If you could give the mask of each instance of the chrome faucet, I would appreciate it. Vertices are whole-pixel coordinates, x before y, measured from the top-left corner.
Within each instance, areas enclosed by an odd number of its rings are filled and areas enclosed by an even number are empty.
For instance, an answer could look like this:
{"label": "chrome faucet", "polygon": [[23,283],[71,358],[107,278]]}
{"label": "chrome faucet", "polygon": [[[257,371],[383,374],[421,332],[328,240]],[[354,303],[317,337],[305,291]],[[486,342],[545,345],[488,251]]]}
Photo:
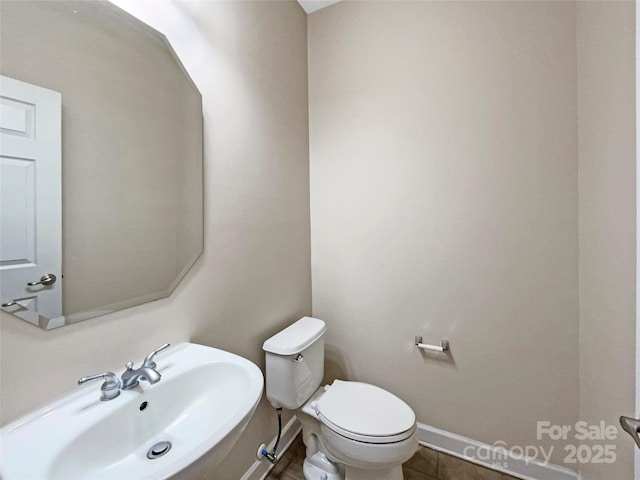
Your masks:
{"label": "chrome faucet", "polygon": [[126,369],[121,376],[122,390],[128,390],[134,388],[139,385],[139,380],[144,380],[152,384],[156,383],[161,380],[161,376],[156,369],[157,365],[153,360],[156,354],[170,346],[171,344],[167,343],[153,351],[145,358],[141,367],[137,369],[133,369],[133,362],[128,362],[125,366]]}
{"label": "chrome faucet", "polygon": [[150,384],[154,384],[161,380],[161,375],[156,369],[157,365],[153,360],[156,354],[170,346],[170,344],[166,343],[150,353],[144,360],[140,368],[133,370],[133,362],[128,362],[125,366],[126,370],[122,375],[120,380],[113,372],[106,372],[99,374],[80,378],[77,383],[81,385],[87,382],[99,379],[105,380],[101,387],[101,400],[105,401],[115,399],[120,393],[120,389],[125,390],[131,389],[139,385],[139,380],[147,380]]}
{"label": "chrome faucet", "polygon": [[125,390],[131,389],[139,385],[139,380],[145,380],[152,384],[156,383],[161,380],[161,376],[155,369],[147,367],[141,367],[137,369],[133,370],[133,362],[127,362],[125,371],[122,375],[122,389]]}

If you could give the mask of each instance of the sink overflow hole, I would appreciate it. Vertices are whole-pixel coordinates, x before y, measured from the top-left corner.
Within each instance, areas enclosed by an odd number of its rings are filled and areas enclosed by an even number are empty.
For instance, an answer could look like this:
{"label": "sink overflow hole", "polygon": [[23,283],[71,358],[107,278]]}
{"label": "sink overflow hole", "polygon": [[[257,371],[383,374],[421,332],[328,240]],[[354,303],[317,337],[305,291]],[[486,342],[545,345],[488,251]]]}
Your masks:
{"label": "sink overflow hole", "polygon": [[146,409],[148,404],[148,402],[144,401],[144,403],[143,401],[139,407],[139,410],[142,411]]}
{"label": "sink overflow hole", "polygon": [[150,448],[147,453],[147,458],[151,459],[155,459],[160,457],[168,453],[172,446],[171,442],[166,441],[162,441],[157,443]]}

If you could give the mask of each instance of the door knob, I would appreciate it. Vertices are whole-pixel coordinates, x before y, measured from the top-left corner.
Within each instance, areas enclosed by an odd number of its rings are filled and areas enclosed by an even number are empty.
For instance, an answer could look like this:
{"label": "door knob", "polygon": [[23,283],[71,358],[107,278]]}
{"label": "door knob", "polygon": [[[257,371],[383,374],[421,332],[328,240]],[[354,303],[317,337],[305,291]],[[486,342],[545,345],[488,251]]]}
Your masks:
{"label": "door knob", "polygon": [[44,274],[40,279],[40,281],[34,282],[28,282],[27,285],[30,286],[42,285],[47,286],[54,284],[56,282],[57,278],[54,274]]}
{"label": "door knob", "polygon": [[640,447],[640,438],[638,434],[640,431],[640,420],[624,416],[620,416],[620,423],[623,429],[628,433],[629,433],[636,443],[639,449]]}

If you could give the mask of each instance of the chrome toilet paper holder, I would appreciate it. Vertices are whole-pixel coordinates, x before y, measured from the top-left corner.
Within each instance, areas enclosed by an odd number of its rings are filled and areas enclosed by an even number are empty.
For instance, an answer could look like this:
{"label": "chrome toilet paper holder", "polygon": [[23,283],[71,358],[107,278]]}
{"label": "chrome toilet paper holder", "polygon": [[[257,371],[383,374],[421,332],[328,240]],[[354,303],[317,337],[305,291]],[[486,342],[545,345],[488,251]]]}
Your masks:
{"label": "chrome toilet paper holder", "polygon": [[422,336],[416,335],[414,339],[414,345],[416,348],[433,351],[438,352],[445,352],[449,351],[449,341],[446,339],[441,339],[440,345],[434,345],[422,343]]}

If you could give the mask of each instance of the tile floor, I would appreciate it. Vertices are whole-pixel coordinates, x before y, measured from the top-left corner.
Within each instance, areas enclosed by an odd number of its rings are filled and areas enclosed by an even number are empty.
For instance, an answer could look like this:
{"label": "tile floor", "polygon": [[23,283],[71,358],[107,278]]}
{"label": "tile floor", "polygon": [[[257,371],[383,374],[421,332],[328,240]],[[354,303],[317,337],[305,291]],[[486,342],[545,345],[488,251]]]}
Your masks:
{"label": "tile floor", "polygon": [[[403,466],[404,480],[518,480],[517,478],[441,453],[426,447],[421,446],[417,453],[407,462]],[[302,469],[305,453],[305,448],[300,434],[267,476],[265,480],[304,480]]]}

